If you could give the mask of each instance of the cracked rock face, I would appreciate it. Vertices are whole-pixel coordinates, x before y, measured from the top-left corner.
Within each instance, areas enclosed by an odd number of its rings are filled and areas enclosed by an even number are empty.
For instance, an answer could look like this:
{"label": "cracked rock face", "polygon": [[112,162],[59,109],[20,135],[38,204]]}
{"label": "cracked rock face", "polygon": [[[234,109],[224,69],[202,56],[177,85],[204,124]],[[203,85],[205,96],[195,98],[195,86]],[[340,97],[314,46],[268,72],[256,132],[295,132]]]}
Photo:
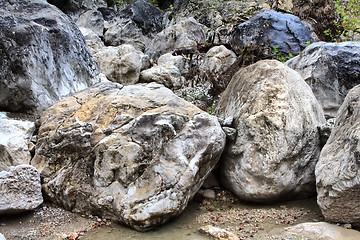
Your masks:
{"label": "cracked rock face", "polygon": [[290,14],[285,14],[271,10],[262,10],[247,21],[239,25],[235,30],[230,38],[229,43],[234,51],[239,54],[245,49],[256,55],[256,58],[261,59],[272,57],[272,53],[276,47],[281,55],[286,56],[290,53],[297,56],[307,45],[307,42],[314,42],[317,38],[315,34],[309,28],[306,24],[297,17]]}
{"label": "cracked rock face", "polygon": [[9,171],[4,171],[0,172],[0,214],[12,214],[35,209],[43,202],[42,191],[41,193],[40,175],[38,171],[33,166],[22,164],[24,165],[20,165],[11,167]]}
{"label": "cracked rock face", "polygon": [[81,33],[74,23],[60,10],[44,1],[37,0],[32,1],[28,0],[23,1],[17,0],[12,1],[0,0],[0,81],[0,108],[10,112],[40,113],[58,100],[84,89],[98,81],[98,69],[85,42]]}
{"label": "cracked rock face", "polygon": [[223,176],[223,182],[225,186],[241,199],[257,202],[268,202],[296,198],[307,197],[315,193],[315,182],[314,169],[320,153],[320,139],[317,126],[326,123],[322,109],[311,90],[298,73],[275,60],[264,60],[238,71],[234,76],[220,99],[215,113],[221,118],[234,117],[233,125],[237,131],[237,135],[234,141],[227,143],[222,159],[220,172]]}
{"label": "cracked rock face", "polygon": [[335,126],[330,135],[330,137],[321,152],[320,159],[316,166],[316,181],[318,196],[317,200],[321,210],[326,220],[335,222],[360,223],[360,212],[358,211],[360,207],[360,145],[359,141],[360,135],[360,123],[359,119],[360,111],[360,86],[356,86],[350,91],[338,112],[338,116],[335,123]]}
{"label": "cracked rock face", "polygon": [[98,84],[84,91],[56,103],[42,114],[35,157],[31,163],[40,170],[43,180],[43,190],[48,197],[57,203],[73,211],[112,217],[138,230],[147,230],[181,213],[217,162],[225,144],[225,135],[216,118],[202,111],[193,105],[177,97],[168,89],[161,85],[155,83],[126,86],[110,82]]}
{"label": "cracked rock face", "polygon": [[322,106],[326,116],[330,118],[335,117],[346,96],[350,89],[351,89],[360,83],[360,42],[353,42],[331,43],[319,42],[311,45],[304,50],[302,54],[286,62],[289,67],[297,71],[311,87],[316,97]]}

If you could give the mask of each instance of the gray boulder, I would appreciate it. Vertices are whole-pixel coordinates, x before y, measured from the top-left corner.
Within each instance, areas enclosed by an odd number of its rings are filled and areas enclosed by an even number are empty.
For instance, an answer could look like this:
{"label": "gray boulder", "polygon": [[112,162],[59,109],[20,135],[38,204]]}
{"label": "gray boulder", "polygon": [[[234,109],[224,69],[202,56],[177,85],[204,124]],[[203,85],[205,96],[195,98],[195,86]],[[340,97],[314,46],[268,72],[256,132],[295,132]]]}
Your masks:
{"label": "gray boulder", "polygon": [[7,118],[2,118],[0,121],[0,171],[6,170],[7,171],[10,166],[22,164],[30,164],[31,155],[29,151],[29,147],[30,140],[35,130],[35,123],[30,121],[9,119]]}
{"label": "gray boulder", "polygon": [[286,228],[282,231],[282,239],[307,239],[328,240],[356,240],[360,239],[360,232],[352,229],[348,229],[332,224],[324,222],[307,222],[305,223],[297,224],[297,225]]}
{"label": "gray boulder", "polygon": [[359,119],[360,115],[360,86],[358,85],[349,92],[343,104],[339,110],[334,129],[332,131],[329,139],[321,152],[320,158],[316,166],[316,180],[318,196],[317,200],[321,210],[326,220],[335,222],[360,223],[360,213],[358,210],[360,207],[360,145],[359,143],[360,123]]}
{"label": "gray boulder", "polygon": [[304,50],[302,54],[288,61],[286,64],[298,72],[311,87],[316,97],[321,104],[327,117],[336,117],[336,114],[349,90],[360,83],[360,42],[354,42],[332,43],[319,42],[311,45]]}
{"label": "gray boulder", "polygon": [[80,26],[80,30],[85,39],[86,43],[90,50],[92,54],[94,54],[102,48],[106,46],[104,44],[103,42],[99,36],[90,29],[81,27]]}
{"label": "gray boulder", "polygon": [[[287,57],[289,53],[293,54],[294,56],[299,54],[307,45],[307,43],[311,43],[317,40],[316,34],[312,32],[306,23],[302,21],[297,17],[290,14],[285,14],[271,10],[265,10],[260,11],[247,21],[239,25],[232,34],[229,40],[229,43],[234,51],[238,54],[241,54],[244,50],[248,51],[258,59],[284,56]],[[274,48],[277,48],[278,53],[273,57],[273,54]]]}
{"label": "gray boulder", "polygon": [[72,211],[111,217],[138,230],[147,230],[180,214],[198,190],[219,159],[225,144],[225,136],[216,118],[202,111],[193,105],[174,95],[171,90],[155,83],[126,86],[110,82],[98,84],[84,91],[57,102],[42,115],[37,144],[37,151],[31,163],[41,171],[43,192],[53,201]]}
{"label": "gray boulder", "polygon": [[150,65],[148,56],[137,50],[131,45],[127,44],[122,45],[117,47],[104,47],[99,49],[94,55],[94,57],[99,66],[101,72],[105,74],[107,78],[111,81],[120,83],[126,85],[134,84],[138,82],[141,70],[147,69]]}
{"label": "gray boulder", "polygon": [[33,166],[27,165],[20,165],[11,167],[9,171],[4,171],[0,172],[0,214],[13,214],[34,209],[41,205],[43,201],[42,192],[41,193],[40,173]]}
{"label": "gray boulder", "polygon": [[168,65],[166,66],[155,66],[149,69],[145,70],[140,73],[140,82],[143,82],[147,83],[152,82],[156,82],[160,84],[162,84],[171,89],[177,89],[181,88],[184,84],[185,80],[185,78],[181,76],[180,70],[175,66]]}
{"label": "gray boulder", "polygon": [[10,2],[6,0],[0,0],[0,44],[0,108],[10,112],[19,112],[40,113],[58,100],[86,88],[98,81],[98,69],[85,42],[81,33],[74,23],[60,10],[44,1],[16,0]]}
{"label": "gray boulder", "polygon": [[233,77],[227,88],[221,96],[215,111],[216,115],[221,118],[234,117],[233,126],[237,131],[235,141],[228,142],[220,163],[223,184],[237,196],[244,200],[258,202],[266,202],[312,196],[315,192],[315,182],[314,169],[321,150],[319,133],[317,127],[325,122],[324,114],[311,90],[298,73],[276,60],[263,60],[240,70]]}
{"label": "gray boulder", "polygon": [[202,73],[207,75],[208,78],[218,79],[222,75],[228,70],[228,68],[234,64],[237,58],[235,53],[225,47],[225,46],[222,45],[213,47],[205,54],[202,64],[199,67]]}
{"label": "gray boulder", "polygon": [[137,50],[144,51],[146,47],[150,44],[151,40],[150,39],[156,34],[162,30],[162,25],[163,13],[156,7],[147,1],[143,0],[139,0],[134,3],[125,7],[120,12],[112,21],[110,26],[105,33],[104,38],[106,45],[114,46],[118,46],[122,44],[132,44]]}
{"label": "gray boulder", "polygon": [[187,74],[189,70],[190,64],[190,63],[189,59],[181,55],[177,55],[175,56],[170,53],[166,53],[166,54],[160,56],[157,61],[158,66],[174,66],[178,68],[180,72],[183,76]]}
{"label": "gray boulder", "polygon": [[206,39],[205,31],[206,27],[199,23],[193,18],[188,18],[168,27],[156,35],[152,41],[147,48],[146,52],[149,56],[151,60],[156,60],[162,55],[166,53],[171,52],[176,49],[179,49],[193,47],[197,47],[197,45],[201,43],[205,43]]}
{"label": "gray boulder", "polygon": [[87,28],[92,30],[97,36],[101,37],[103,36],[104,28],[104,19],[102,13],[96,10],[89,10],[80,15],[80,16],[76,23],[79,27]]}

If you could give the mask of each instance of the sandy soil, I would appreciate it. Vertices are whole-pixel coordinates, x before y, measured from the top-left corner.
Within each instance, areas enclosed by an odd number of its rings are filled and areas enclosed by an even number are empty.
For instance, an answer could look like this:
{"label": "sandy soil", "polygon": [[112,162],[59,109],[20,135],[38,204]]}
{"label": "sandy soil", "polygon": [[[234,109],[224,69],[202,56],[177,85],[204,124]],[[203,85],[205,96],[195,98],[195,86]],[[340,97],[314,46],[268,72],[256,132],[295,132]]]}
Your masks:
{"label": "sandy soil", "polygon": [[189,240],[203,240],[211,238],[210,237],[199,234],[199,228],[210,224],[232,232],[238,235],[240,239],[285,239],[278,235],[282,228],[304,222],[324,221],[324,220],[314,198],[269,205],[261,205],[245,203],[240,201],[235,198],[228,192],[221,189],[216,189],[216,200],[204,200],[201,202],[192,201],[182,215],[166,224],[146,233],[141,233],[116,223],[94,216],[87,217],[66,211],[50,203],[45,203],[39,208],[29,213],[12,216],[4,216],[0,217],[0,232],[4,234],[7,240],[20,239],[42,239],[46,240],[61,239],[79,239],[83,240],[98,239],[117,240],[119,239],[126,240],[149,239],[147,240],[164,239]]}

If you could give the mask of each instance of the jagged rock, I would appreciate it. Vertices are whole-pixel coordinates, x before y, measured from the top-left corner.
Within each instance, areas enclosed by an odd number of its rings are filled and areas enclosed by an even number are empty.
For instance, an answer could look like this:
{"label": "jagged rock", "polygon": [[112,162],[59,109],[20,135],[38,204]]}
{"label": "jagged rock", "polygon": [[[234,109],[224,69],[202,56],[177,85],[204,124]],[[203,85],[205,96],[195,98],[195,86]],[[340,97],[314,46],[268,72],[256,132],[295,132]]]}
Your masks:
{"label": "jagged rock", "polygon": [[117,46],[123,44],[132,44],[137,50],[144,51],[150,42],[154,35],[162,30],[162,25],[163,13],[156,7],[147,1],[143,0],[139,0],[134,3],[128,6],[120,11],[117,21],[114,21],[105,33],[104,37],[106,45]]}
{"label": "jagged rock", "polygon": [[327,120],[325,124],[323,124],[318,127],[321,141],[322,146],[324,146],[329,138],[332,130],[333,130],[335,123],[335,118],[331,118]]}
{"label": "jagged rock", "polygon": [[199,23],[193,18],[190,18],[183,20],[176,24],[171,25],[156,35],[152,41],[147,48],[146,52],[149,56],[151,60],[156,60],[162,55],[166,53],[171,52],[176,49],[179,49],[191,47],[197,47],[197,45],[201,43],[205,43],[206,38],[205,33],[205,26]]}
{"label": "jagged rock", "polygon": [[179,55],[175,56],[170,53],[165,53],[167,54],[162,55],[159,57],[157,62],[158,66],[176,66],[179,70],[181,74],[181,75],[185,75],[188,73],[189,69],[190,62],[186,57]]}
{"label": "jagged rock", "polygon": [[[350,229],[346,229],[342,227],[324,222],[307,222],[305,223],[297,224],[297,225],[286,228],[282,231],[282,235],[286,235],[287,237],[294,236],[294,239],[305,239],[330,240],[356,240],[360,239],[360,232]],[[280,239],[285,239],[284,237]],[[288,239],[290,238],[285,238]]]}
{"label": "jagged rock", "polygon": [[97,36],[101,37],[103,36],[104,28],[104,20],[103,16],[101,12],[96,10],[89,10],[80,15],[80,16],[76,23],[79,27],[87,28],[92,30]]}
{"label": "jagged rock", "polygon": [[107,7],[106,1],[102,0],[47,0],[49,3],[54,5],[63,11],[67,13],[70,13],[77,12],[81,9],[94,9]]}
{"label": "jagged rock", "polygon": [[79,28],[85,39],[87,45],[90,49],[91,53],[94,54],[102,48],[106,47],[105,46],[103,42],[99,36],[90,29],[81,27]]}
{"label": "jagged rock", "polygon": [[224,229],[219,228],[211,225],[206,225],[208,226],[201,227],[199,230],[200,233],[206,235],[208,235],[214,238],[214,239],[223,240],[239,240],[238,236],[235,234]]}
{"label": "jagged rock", "polygon": [[105,47],[98,50],[94,55],[94,57],[99,66],[101,72],[105,74],[107,78],[111,81],[120,83],[126,85],[134,84],[138,82],[141,70],[148,68],[150,64],[148,56],[137,50],[131,45],[127,44],[122,45],[117,47]]}
{"label": "jagged rock", "polygon": [[218,117],[225,119],[231,115],[234,119],[233,125],[237,132],[237,136],[234,142],[228,142],[220,164],[223,183],[230,190],[241,199],[257,202],[269,202],[294,198],[307,197],[315,193],[315,182],[314,169],[321,150],[319,134],[317,127],[325,122],[322,109],[308,86],[298,73],[276,60],[263,60],[240,70],[236,73],[225,91],[221,96],[215,112]]}
{"label": "jagged rock", "polygon": [[174,1],[174,9],[176,12],[176,18],[186,18],[193,17],[200,23],[209,28],[207,35],[206,41],[217,44],[226,44],[228,38],[235,27],[248,19],[259,10],[265,7],[269,8],[268,4],[263,1],[250,0],[244,1],[205,0],[187,0],[185,1],[182,0],[178,1]]}
{"label": "jagged rock", "polygon": [[74,23],[60,10],[44,1],[16,0],[10,2],[6,0],[0,0],[0,44],[0,91],[0,109],[11,112],[19,112],[40,113],[61,98],[68,96],[99,81],[97,77],[98,71],[81,33]]}
{"label": "jagged rock", "polygon": [[10,166],[22,164],[29,164],[31,157],[28,146],[31,138],[35,129],[35,123],[30,121],[9,119],[7,118],[2,118],[0,121],[0,171],[6,170],[7,171]]}
{"label": "jagged rock", "polygon": [[162,84],[171,89],[177,89],[181,88],[184,84],[185,80],[181,75],[180,71],[179,70],[176,66],[172,66],[169,65],[165,66],[155,66],[149,69],[145,70],[140,73],[140,82],[143,82],[147,83],[152,82],[156,82],[160,84]]}
{"label": "jagged rock", "polygon": [[[249,20],[239,25],[235,30],[230,38],[229,43],[234,51],[238,54],[241,54],[244,50],[248,51],[255,56],[256,59],[262,59],[274,57],[287,56],[290,53],[297,56],[308,44],[317,40],[315,33],[313,33],[308,25],[297,17],[290,14],[285,14],[271,10],[261,10]],[[278,52],[275,56],[273,54],[275,47]]]}
{"label": "jagged rock", "polygon": [[321,152],[320,158],[316,166],[316,179],[318,196],[317,200],[321,210],[326,220],[335,222],[360,223],[360,213],[358,210],[360,207],[360,147],[359,141],[360,125],[359,116],[360,118],[360,86],[358,85],[349,92],[343,104],[339,110],[334,129],[332,131],[330,137]]}
{"label": "jagged rock", "polygon": [[43,202],[43,199],[41,191],[40,174],[33,166],[27,165],[19,165],[15,166],[11,166],[9,172],[5,171],[0,172],[0,214],[12,214],[35,209]]}
{"label": "jagged rock", "polygon": [[318,100],[321,104],[325,113],[328,118],[335,117],[338,110],[342,104],[346,95],[350,89],[359,84],[360,84],[360,42],[354,42],[332,43],[319,42],[311,45],[304,50],[302,54],[286,62],[286,64],[290,67],[299,72],[306,82],[309,84]]}
{"label": "jagged rock", "polygon": [[161,85],[155,83],[124,86],[114,83],[102,83],[56,103],[42,115],[35,155],[31,163],[41,171],[43,182],[43,191],[53,201],[73,211],[112,217],[138,230],[146,230],[164,222],[171,218],[180,214],[201,186],[204,180],[218,161],[225,144],[225,136],[216,118],[202,111],[193,105],[175,96],[172,91]]}

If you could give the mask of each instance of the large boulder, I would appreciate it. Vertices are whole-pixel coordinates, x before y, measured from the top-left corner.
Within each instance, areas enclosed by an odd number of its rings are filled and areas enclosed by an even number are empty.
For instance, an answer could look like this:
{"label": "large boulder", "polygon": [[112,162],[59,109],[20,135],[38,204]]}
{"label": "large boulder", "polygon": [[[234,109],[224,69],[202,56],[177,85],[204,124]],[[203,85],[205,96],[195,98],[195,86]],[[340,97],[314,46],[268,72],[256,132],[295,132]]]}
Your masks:
{"label": "large boulder", "polygon": [[41,191],[40,174],[35,167],[28,165],[19,165],[11,167],[9,171],[0,171],[0,214],[12,214],[35,209],[43,202],[42,192]]}
{"label": "large boulder", "polygon": [[162,55],[166,53],[171,52],[176,49],[195,47],[199,44],[206,42],[206,38],[205,31],[206,27],[199,23],[193,18],[189,18],[179,22],[175,24],[171,25],[156,35],[152,41],[147,48],[146,53],[149,55],[150,59],[155,61]]}
{"label": "large boulder", "polygon": [[58,100],[88,87],[98,81],[98,69],[86,45],[81,33],[74,23],[60,10],[44,1],[38,0],[33,1],[27,0],[23,1],[17,0],[12,1],[0,0],[0,60],[0,108],[10,112],[21,112],[40,113]]}
{"label": "large boulder", "polygon": [[0,171],[7,170],[10,166],[22,164],[30,164],[31,155],[29,150],[29,146],[30,140],[35,130],[35,123],[30,121],[22,120],[18,120],[6,118],[1,118],[0,121]]}
{"label": "large boulder", "polygon": [[99,49],[94,55],[94,57],[99,66],[101,72],[104,73],[109,80],[127,85],[134,84],[138,82],[141,70],[148,68],[150,64],[148,56],[137,50],[130,44],[124,44],[117,47],[104,47]]}
{"label": "large boulder", "polygon": [[360,83],[360,42],[331,43],[320,42],[312,44],[308,47],[298,56],[288,61],[286,64],[301,74],[305,81],[309,84],[318,100],[322,106],[327,117],[336,117],[336,114],[349,90]]}
{"label": "large boulder", "polygon": [[347,229],[343,227],[328,223],[324,222],[308,222],[299,224],[284,229],[278,239],[307,239],[328,240],[356,240],[360,239],[360,232],[352,229]]}
{"label": "large boulder", "polygon": [[326,220],[336,222],[349,222],[360,223],[360,214],[359,210],[360,206],[360,145],[359,141],[360,135],[360,86],[358,85],[349,92],[343,104],[339,110],[335,125],[328,140],[321,153],[320,158],[316,166],[316,180],[318,196],[317,200],[321,210]]}
{"label": "large boulder", "polygon": [[314,169],[320,153],[320,140],[317,126],[326,123],[322,109],[311,90],[298,73],[276,60],[263,60],[240,70],[233,77],[227,88],[221,96],[215,112],[222,119],[233,117],[233,126],[237,131],[236,140],[228,142],[222,158],[221,167],[222,180],[225,186],[241,199],[256,202],[269,202],[294,198],[307,197],[315,193],[315,182]]}
{"label": "large boulder", "polygon": [[139,0],[134,3],[125,7],[119,13],[111,22],[109,27],[104,34],[104,38],[106,45],[115,46],[123,44],[132,44],[137,50],[144,51],[149,44],[154,35],[161,31],[162,27],[163,13],[156,7],[147,1],[145,0]]}
{"label": "large boulder", "polygon": [[271,58],[281,57],[279,56],[287,57],[290,53],[297,56],[308,44],[314,42],[317,38],[308,25],[297,17],[290,14],[286,14],[274,11],[275,10],[261,10],[249,20],[239,25],[232,34],[229,40],[229,43],[234,51],[239,54],[246,50],[253,54],[258,59]]}
{"label": "large boulder", "polygon": [[185,78],[181,76],[180,70],[175,66],[171,65],[166,65],[168,66],[155,66],[149,69],[145,70],[140,73],[140,82],[144,82],[147,83],[152,82],[156,82],[160,84],[162,84],[171,89],[179,89],[184,85],[185,79]]}
{"label": "large boulder", "polygon": [[225,135],[216,118],[202,111],[193,105],[175,96],[172,91],[157,83],[131,85],[123,87],[119,84],[109,82],[97,85],[56,103],[42,114],[35,156],[31,163],[41,171],[43,182],[43,191],[53,201],[73,211],[112,217],[139,230],[146,230],[164,222],[182,212],[189,201],[199,189],[205,179],[219,159],[225,144]]}
{"label": "large boulder", "polygon": [[103,16],[101,12],[96,10],[89,10],[80,15],[79,19],[77,20],[76,24],[80,27],[91,29],[97,36],[101,37],[103,36],[104,28],[104,20]]}

